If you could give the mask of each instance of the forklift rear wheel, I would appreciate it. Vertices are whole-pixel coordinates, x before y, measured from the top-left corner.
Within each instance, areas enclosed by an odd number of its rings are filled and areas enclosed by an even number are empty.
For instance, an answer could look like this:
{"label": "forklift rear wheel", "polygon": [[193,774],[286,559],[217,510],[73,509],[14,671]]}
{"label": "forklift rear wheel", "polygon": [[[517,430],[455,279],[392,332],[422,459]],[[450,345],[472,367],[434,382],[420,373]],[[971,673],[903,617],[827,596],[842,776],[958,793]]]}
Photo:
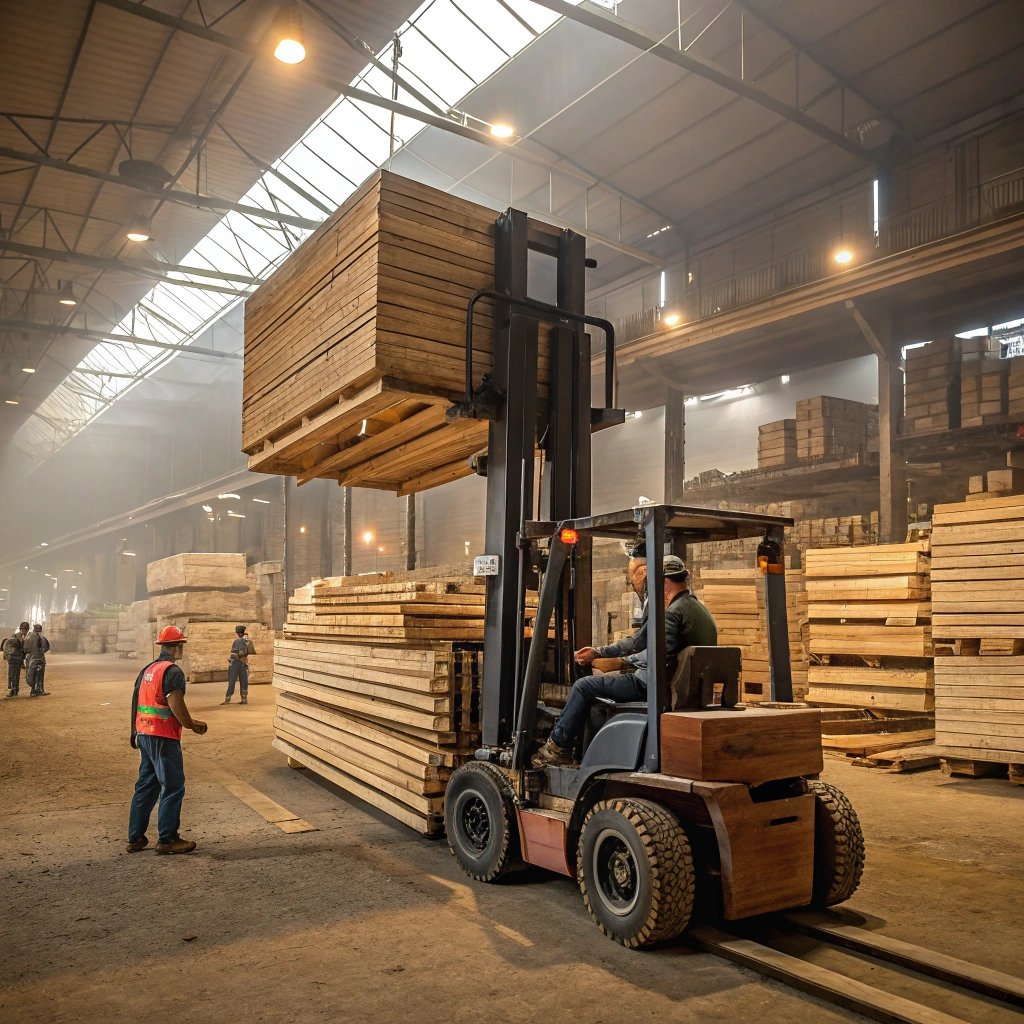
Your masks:
{"label": "forklift rear wheel", "polygon": [[865,862],[865,849],[863,835],[857,814],[848,798],[837,787],[818,781],[808,781],[809,792],[816,797],[815,834],[815,849],[812,906],[819,909],[842,903],[851,897],[859,886]]}
{"label": "forklift rear wheel", "polygon": [[685,930],[692,914],[695,892],[695,875],[690,844],[678,819],[668,808],[646,800],[618,799],[595,804],[584,821],[578,850],[577,879],[585,904],[594,920],[606,935],[628,948],[640,948],[673,939]]}
{"label": "forklift rear wheel", "polygon": [[509,870],[519,867],[518,834],[514,824],[514,809],[512,793],[507,778],[498,768],[486,762],[470,761],[452,773],[445,795],[445,825],[450,849],[466,873],[477,880],[487,882],[494,881]]}

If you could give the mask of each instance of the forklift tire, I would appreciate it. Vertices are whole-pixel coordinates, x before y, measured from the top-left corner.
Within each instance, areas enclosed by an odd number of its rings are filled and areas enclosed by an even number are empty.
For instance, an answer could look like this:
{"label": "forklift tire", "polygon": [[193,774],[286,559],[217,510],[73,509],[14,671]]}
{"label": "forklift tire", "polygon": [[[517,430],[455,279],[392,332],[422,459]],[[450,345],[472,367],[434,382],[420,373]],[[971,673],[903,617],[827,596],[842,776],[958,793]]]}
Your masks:
{"label": "forklift tire", "polygon": [[577,861],[577,880],[588,912],[606,935],[628,948],[641,948],[676,938],[687,928],[693,909],[695,894],[695,874],[690,843],[677,817],[668,808],[646,800],[621,798],[596,804],[588,813],[582,828]]}
{"label": "forklift tire", "polygon": [[816,797],[814,873],[811,907],[821,909],[841,903],[850,898],[859,886],[865,862],[865,845],[858,817],[849,799],[837,787],[818,781],[807,781],[809,792]]}
{"label": "forklift tire", "polygon": [[519,840],[512,793],[507,777],[495,766],[486,762],[471,761],[464,764],[453,773],[447,787],[444,800],[445,826],[450,850],[466,873],[474,879],[485,882],[495,881],[508,872],[522,866],[519,851]]}

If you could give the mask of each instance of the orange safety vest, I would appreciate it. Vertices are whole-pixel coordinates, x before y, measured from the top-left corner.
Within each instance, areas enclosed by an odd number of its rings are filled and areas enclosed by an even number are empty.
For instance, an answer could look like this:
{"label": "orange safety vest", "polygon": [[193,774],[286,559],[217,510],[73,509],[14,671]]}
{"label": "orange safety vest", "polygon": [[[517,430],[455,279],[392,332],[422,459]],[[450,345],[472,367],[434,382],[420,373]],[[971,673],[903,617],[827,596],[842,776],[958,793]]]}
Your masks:
{"label": "orange safety vest", "polygon": [[170,661],[156,661],[145,669],[139,689],[136,711],[135,726],[137,734],[168,738],[181,741],[182,727],[169,707],[163,691],[163,679],[166,672],[174,663]]}

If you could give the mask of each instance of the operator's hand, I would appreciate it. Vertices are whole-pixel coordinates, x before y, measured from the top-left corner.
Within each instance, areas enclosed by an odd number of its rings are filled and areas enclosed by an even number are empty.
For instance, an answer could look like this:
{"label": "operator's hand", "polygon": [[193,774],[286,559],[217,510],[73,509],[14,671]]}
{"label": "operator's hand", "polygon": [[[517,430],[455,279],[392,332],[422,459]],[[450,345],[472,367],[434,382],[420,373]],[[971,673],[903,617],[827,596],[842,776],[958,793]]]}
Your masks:
{"label": "operator's hand", "polygon": [[208,726],[206,722],[198,720],[193,720],[192,731],[198,735],[204,735],[208,730]]}
{"label": "operator's hand", "polygon": [[591,664],[597,656],[597,650],[593,647],[585,647],[575,652],[574,658],[576,663],[582,666]]}

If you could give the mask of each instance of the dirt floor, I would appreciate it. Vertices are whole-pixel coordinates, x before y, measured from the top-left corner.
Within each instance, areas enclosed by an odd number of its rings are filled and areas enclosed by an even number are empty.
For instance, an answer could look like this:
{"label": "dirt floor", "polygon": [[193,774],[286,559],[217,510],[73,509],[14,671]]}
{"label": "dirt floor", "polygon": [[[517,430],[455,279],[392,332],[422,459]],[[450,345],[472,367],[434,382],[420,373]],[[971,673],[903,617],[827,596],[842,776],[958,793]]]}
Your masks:
{"label": "dirt floor", "polygon": [[[138,762],[127,740],[130,695],[137,665],[111,656],[54,655],[47,672],[48,698],[0,701],[0,1020],[14,1022],[231,1021],[473,1022],[504,1019],[531,1022],[702,1021],[829,1022],[861,1019],[681,944],[650,953],[628,952],[604,938],[588,919],[574,883],[542,872],[528,873],[509,885],[484,886],[466,880],[443,842],[425,840],[301,771],[290,770],[270,744],[273,690],[254,686],[249,706],[222,706],[219,684],[189,687],[192,712],[210,722],[208,735],[184,737],[187,787],[182,833],[200,845],[188,858],[125,853],[127,811]],[[1024,878],[1024,790],[1002,779],[952,780],[935,771],[892,776],[829,757],[824,778],[846,790],[860,813],[869,850],[864,882],[850,906],[887,934],[1018,975],[1024,970],[1021,912]],[[319,831],[285,835],[222,786],[225,769],[316,826]]]}

